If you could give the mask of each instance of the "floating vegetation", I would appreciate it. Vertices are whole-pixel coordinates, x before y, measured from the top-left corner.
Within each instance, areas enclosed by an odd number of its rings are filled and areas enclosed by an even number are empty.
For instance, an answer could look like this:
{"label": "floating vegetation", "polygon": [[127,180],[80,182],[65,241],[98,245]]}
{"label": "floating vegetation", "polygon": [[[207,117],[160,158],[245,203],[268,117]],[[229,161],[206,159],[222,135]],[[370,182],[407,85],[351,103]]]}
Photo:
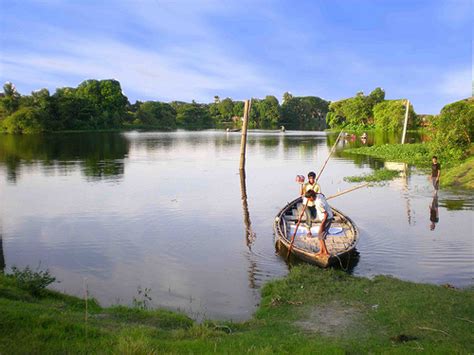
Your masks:
{"label": "floating vegetation", "polygon": [[376,182],[389,181],[399,176],[400,173],[397,171],[384,168],[375,171],[369,174],[365,174],[356,176],[352,176],[344,177],[344,180],[348,182]]}

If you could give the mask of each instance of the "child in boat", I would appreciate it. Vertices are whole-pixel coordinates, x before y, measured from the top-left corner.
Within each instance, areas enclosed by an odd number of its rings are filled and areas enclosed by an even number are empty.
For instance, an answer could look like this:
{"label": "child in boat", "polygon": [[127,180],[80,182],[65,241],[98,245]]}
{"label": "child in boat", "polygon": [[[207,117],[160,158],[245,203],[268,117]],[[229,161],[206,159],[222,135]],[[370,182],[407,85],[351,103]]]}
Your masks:
{"label": "child in boat", "polygon": [[[320,193],[315,193],[314,190],[310,190],[305,193],[305,197],[309,200],[307,201],[313,203],[317,212],[322,218],[318,234],[320,249],[318,255],[325,256],[329,256],[326,246],[325,241],[327,234],[333,219],[333,215],[332,210],[327,201],[324,195]],[[311,236],[311,232],[309,229],[308,236]]]}
{"label": "child in boat", "polygon": [[310,190],[314,190],[317,194],[321,191],[320,187],[316,181],[315,182],[316,174],[312,171],[308,173],[308,182],[306,183],[301,183],[300,190],[300,196],[303,196],[306,192]]}
{"label": "child in boat", "polygon": [[[307,200],[305,196],[303,199],[303,204],[307,206],[305,211],[306,223],[308,230],[308,237],[312,237],[311,232],[312,223],[317,217],[317,213],[314,201]],[[312,171],[308,173],[308,183],[301,184],[300,191],[300,195],[303,196],[309,191],[313,191],[316,193],[320,193],[320,187],[315,180],[316,174]]]}

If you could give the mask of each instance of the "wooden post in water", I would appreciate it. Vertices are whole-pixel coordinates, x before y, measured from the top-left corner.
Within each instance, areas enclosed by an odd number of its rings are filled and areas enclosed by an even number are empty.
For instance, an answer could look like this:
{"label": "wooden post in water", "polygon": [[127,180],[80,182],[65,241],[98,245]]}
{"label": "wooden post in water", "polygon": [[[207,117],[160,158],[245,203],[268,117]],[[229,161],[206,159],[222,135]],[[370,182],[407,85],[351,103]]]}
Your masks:
{"label": "wooden post in water", "polygon": [[246,148],[247,132],[248,120],[250,112],[251,102],[251,100],[245,100],[244,103],[244,112],[242,128],[241,142],[240,159],[240,170],[246,169],[245,168],[245,160]]}
{"label": "wooden post in water", "polygon": [[403,132],[401,142],[401,144],[404,144],[405,142],[406,132],[407,128],[408,118],[410,103],[408,99],[406,101],[406,110],[404,124]]}

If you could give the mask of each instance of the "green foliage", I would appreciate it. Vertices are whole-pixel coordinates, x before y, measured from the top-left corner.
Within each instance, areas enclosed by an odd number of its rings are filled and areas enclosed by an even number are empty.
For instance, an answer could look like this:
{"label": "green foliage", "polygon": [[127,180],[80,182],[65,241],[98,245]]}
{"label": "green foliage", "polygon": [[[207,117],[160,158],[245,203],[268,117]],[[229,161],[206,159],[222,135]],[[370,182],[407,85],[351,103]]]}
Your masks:
{"label": "green foliage", "polygon": [[[361,92],[357,93],[356,96],[331,103],[329,108],[329,112],[326,118],[328,126],[332,128],[343,128],[355,130],[367,129],[374,126],[379,129],[392,131],[398,129],[403,125],[404,111],[403,100],[385,100],[385,94],[384,90],[380,88],[375,88],[367,97]],[[412,106],[410,106],[409,117],[410,126],[414,128],[419,124]]]}
{"label": "green foliage", "polygon": [[432,155],[428,144],[415,143],[417,144],[392,144],[376,145],[369,147],[364,147],[349,149],[345,149],[345,153],[369,155],[372,156],[389,160],[394,160],[416,165],[429,166],[431,163],[431,159]]}
{"label": "green foliage", "polygon": [[36,109],[29,107],[25,107],[18,110],[9,116],[8,116],[0,122],[2,130],[8,133],[13,134],[22,134],[39,133],[43,131],[42,121],[40,111]]}
{"label": "green foliage", "polygon": [[142,124],[155,127],[159,129],[166,130],[170,130],[175,129],[177,125],[176,120],[176,111],[170,104],[152,101],[148,101],[141,104],[138,109],[136,114],[136,118],[139,122],[135,121],[135,123]]}
{"label": "green foliage", "polygon": [[[388,100],[379,103],[373,108],[374,122],[377,129],[389,131],[399,131],[403,129],[404,120],[406,111],[406,100]],[[411,104],[409,108],[408,124],[409,128],[413,128],[416,122],[416,115]]]}
{"label": "green foliage", "polygon": [[430,135],[433,153],[447,160],[460,160],[464,158],[468,155],[471,143],[474,137],[474,99],[469,99],[460,101],[444,106],[439,116],[433,117],[431,124]]}
{"label": "green foliage", "polygon": [[22,270],[14,266],[11,269],[11,274],[7,275],[14,280],[17,286],[21,289],[28,291],[31,295],[36,296],[40,296],[43,291],[47,286],[56,281],[56,278],[50,274],[49,270],[40,270],[34,271],[28,266]]}
{"label": "green foliage", "polygon": [[371,173],[358,176],[352,176],[344,177],[344,180],[348,182],[379,182],[392,180],[400,175],[398,171],[383,168],[374,171]]}
{"label": "green foliage", "polygon": [[196,130],[210,128],[212,127],[212,119],[207,108],[203,105],[193,103],[191,104],[184,104],[178,107],[177,112],[176,118],[178,127],[192,130]]}
{"label": "green foliage", "polygon": [[329,109],[329,102],[317,97],[310,96],[306,97],[294,97],[288,94],[281,108],[281,124],[290,129],[312,130],[319,129],[324,129],[326,125],[325,119]]}
{"label": "green foliage", "polygon": [[450,169],[443,169],[442,174],[440,181],[441,187],[459,187],[474,190],[474,155],[461,163],[457,164]]}
{"label": "green foliage", "polygon": [[15,87],[12,83],[8,82],[3,85],[4,94],[3,97],[0,97],[0,119],[9,115],[16,111],[19,107],[21,95],[17,91]]}
{"label": "green foliage", "polygon": [[329,107],[330,113],[329,117],[326,118],[328,124],[331,128],[344,127],[348,125],[355,126],[362,126],[364,127],[368,125],[372,116],[372,108],[367,97],[362,95],[356,95],[355,97],[346,99],[331,103]]}
{"label": "green foliage", "polygon": [[356,97],[346,100],[345,105],[343,108],[344,115],[348,124],[359,125],[365,126],[369,122],[369,118],[372,116],[370,104],[365,96],[356,96]]}
{"label": "green foliage", "polygon": [[368,100],[369,105],[373,108],[376,104],[383,102],[385,99],[385,91],[381,88],[379,87],[375,89],[369,94],[367,101]]}
{"label": "green foliage", "polygon": [[276,97],[272,96],[266,96],[264,100],[256,101],[251,104],[256,106],[260,120],[259,124],[257,128],[266,129],[270,129],[278,127],[280,120],[280,108],[279,103]]}

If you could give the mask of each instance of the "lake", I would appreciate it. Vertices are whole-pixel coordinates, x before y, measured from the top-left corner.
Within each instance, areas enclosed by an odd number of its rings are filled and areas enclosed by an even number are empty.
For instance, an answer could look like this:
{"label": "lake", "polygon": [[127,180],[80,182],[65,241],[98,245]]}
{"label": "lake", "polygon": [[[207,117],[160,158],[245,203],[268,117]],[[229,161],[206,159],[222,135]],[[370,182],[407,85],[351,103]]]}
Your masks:
{"label": "lake", "polygon": [[[269,280],[284,277],[289,268],[284,259],[275,252],[272,224],[277,212],[298,194],[295,176],[321,167],[337,135],[320,132],[286,132],[250,131],[248,136],[246,178],[243,182],[239,174],[240,134],[210,130],[198,132],[169,132],[78,133],[37,136],[0,136],[0,267],[9,270],[13,266],[49,269],[59,281],[52,288],[82,297],[85,288],[103,305],[136,304],[180,310],[199,320],[209,318],[239,321],[250,318],[258,304],[262,285]],[[474,283],[473,195],[464,191],[440,191],[436,202],[426,173],[398,164],[391,164],[404,168],[402,176],[384,185],[361,189],[331,200],[331,204],[352,218],[360,230],[359,255],[348,272],[363,276],[386,274],[411,281],[467,287]],[[344,176],[363,174],[385,165],[382,160],[340,153],[344,145],[362,145],[359,138],[340,142],[319,181],[326,196],[356,185],[343,181]],[[368,144],[398,141],[398,137],[369,135]],[[437,205],[439,221],[432,226],[429,211]],[[409,140],[421,140],[419,136],[412,134]],[[242,200],[242,192],[246,192],[247,199]]]}

